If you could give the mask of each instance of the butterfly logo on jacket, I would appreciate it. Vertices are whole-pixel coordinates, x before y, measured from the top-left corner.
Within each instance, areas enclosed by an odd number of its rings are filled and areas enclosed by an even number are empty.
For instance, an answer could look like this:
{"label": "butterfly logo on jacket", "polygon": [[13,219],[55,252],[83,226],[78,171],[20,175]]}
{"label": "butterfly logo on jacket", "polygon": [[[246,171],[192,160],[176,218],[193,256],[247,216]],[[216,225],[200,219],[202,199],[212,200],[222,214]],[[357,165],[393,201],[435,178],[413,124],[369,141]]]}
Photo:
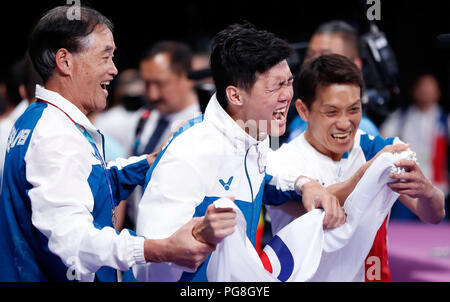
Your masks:
{"label": "butterfly logo on jacket", "polygon": [[226,191],[228,191],[230,188],[231,183],[233,179],[233,177],[232,175],[226,183],[221,179],[219,179],[220,184],[223,186]]}

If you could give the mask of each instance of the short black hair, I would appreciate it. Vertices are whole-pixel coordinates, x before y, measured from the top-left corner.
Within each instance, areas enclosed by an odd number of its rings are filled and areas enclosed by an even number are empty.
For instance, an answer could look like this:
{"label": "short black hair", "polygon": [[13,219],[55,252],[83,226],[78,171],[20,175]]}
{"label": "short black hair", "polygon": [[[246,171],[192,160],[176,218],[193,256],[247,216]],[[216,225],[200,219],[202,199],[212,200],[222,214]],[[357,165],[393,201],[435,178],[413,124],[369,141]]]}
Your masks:
{"label": "short black hair", "polygon": [[172,71],[178,75],[185,74],[187,75],[191,68],[192,58],[192,52],[189,46],[183,42],[177,41],[172,41],[168,40],[166,41],[161,41],[157,43],[151,47],[145,52],[141,61],[153,58],[158,54],[163,53],[168,54],[170,61],[170,67]]}
{"label": "short black hair", "polygon": [[30,35],[29,44],[29,48],[30,56],[34,66],[43,79],[44,83],[51,77],[56,66],[55,56],[57,51],[62,48],[66,48],[69,52],[78,53],[84,50],[86,45],[84,38],[91,34],[97,25],[104,25],[113,32],[113,24],[107,18],[97,11],[91,8],[84,6],[80,6],[80,19],[69,18],[69,10],[72,6],[66,5],[56,7],[50,10],[40,19]]}
{"label": "short black hair", "polygon": [[258,30],[251,24],[246,22],[242,24],[234,24],[229,26],[217,34],[213,39],[210,61],[213,77],[217,93],[217,98],[221,106],[226,110],[228,103],[225,90],[227,86],[233,85],[250,91],[256,80],[256,72],[262,73],[268,70],[280,62],[288,58],[294,52],[289,43],[275,36],[274,34],[264,30]]}
{"label": "short black hair", "polygon": [[333,20],[322,24],[317,28],[313,35],[326,34],[338,35],[345,42],[345,46],[349,49],[349,54],[353,59],[360,56],[360,48],[361,48],[359,39],[358,32],[355,28],[348,23],[342,20]]}
{"label": "short black hair", "polygon": [[326,54],[313,59],[301,67],[300,73],[296,82],[297,95],[307,107],[310,110],[314,101],[316,100],[317,87],[326,87],[335,84],[352,84],[360,87],[361,92],[364,84],[362,74],[359,68],[351,60],[344,56],[337,54]]}

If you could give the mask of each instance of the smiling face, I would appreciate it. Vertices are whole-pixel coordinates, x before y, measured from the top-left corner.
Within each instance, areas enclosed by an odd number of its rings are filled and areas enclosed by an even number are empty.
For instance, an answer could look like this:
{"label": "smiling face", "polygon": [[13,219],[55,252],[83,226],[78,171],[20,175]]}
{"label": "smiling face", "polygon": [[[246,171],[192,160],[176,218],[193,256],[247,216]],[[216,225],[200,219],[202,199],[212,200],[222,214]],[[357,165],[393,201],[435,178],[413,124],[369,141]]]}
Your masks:
{"label": "smiling face", "polygon": [[316,98],[312,104],[310,110],[298,99],[296,105],[298,111],[302,118],[308,122],[307,130],[305,132],[305,138],[316,150],[336,161],[340,160],[345,152],[352,149],[354,140],[362,115],[360,95],[360,86],[349,84],[333,84],[325,87],[321,86],[317,87]]}
{"label": "smiling face", "polygon": [[286,60],[284,60],[263,73],[256,75],[257,79],[249,93],[243,89],[239,89],[239,93],[242,99],[242,106],[234,117],[235,120],[240,120],[244,122],[248,129],[246,129],[250,135],[258,139],[262,132],[274,136],[279,136],[285,133],[286,127],[286,119],[289,106],[293,96],[293,89],[292,84],[293,80],[293,76]]}
{"label": "smiling face", "polygon": [[74,54],[74,63],[72,77],[73,90],[74,92],[72,99],[82,112],[86,114],[90,112],[104,109],[106,105],[106,101],[108,94],[107,87],[115,75],[117,75],[117,70],[113,62],[113,57],[115,46],[112,33],[105,25],[97,25],[94,30],[87,38],[87,48],[79,53]]}

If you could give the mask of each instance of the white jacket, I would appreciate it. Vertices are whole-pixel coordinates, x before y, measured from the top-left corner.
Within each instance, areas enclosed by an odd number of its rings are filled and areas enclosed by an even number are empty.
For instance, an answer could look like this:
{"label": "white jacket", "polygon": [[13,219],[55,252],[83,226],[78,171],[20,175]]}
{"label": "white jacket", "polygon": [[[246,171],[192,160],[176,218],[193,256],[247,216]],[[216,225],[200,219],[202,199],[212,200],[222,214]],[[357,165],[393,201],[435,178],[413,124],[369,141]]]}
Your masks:
{"label": "white jacket", "polygon": [[[38,86],[36,90],[36,98],[52,104],[39,101],[33,103],[17,121],[9,138],[5,166],[4,180],[0,210],[0,264],[1,269],[0,277],[1,281],[35,281],[54,280],[61,281],[69,279],[92,281],[97,276],[97,280],[114,281],[117,275],[112,268],[126,270],[136,263],[145,263],[143,247],[144,239],[127,230],[122,231],[119,235],[111,226],[112,208],[109,187],[99,157],[95,155],[94,148],[74,123],[78,123],[86,129],[93,139],[103,158],[103,136],[77,107],[57,93]],[[145,156],[110,162],[107,169],[110,178],[115,205],[121,200],[126,199],[136,185],[144,183],[145,175],[149,167]]]}
{"label": "white jacket", "polygon": [[[159,155],[147,176],[147,187],[139,206],[136,232],[153,239],[168,237],[194,216],[203,216],[211,203],[222,197],[233,196],[236,204],[244,214],[247,223],[246,234],[250,241],[254,244],[263,199],[264,187],[270,177],[265,174],[265,161],[269,146],[269,137],[259,142],[246,133],[222,108],[214,95],[207,106],[204,116],[191,121],[180,129]],[[206,261],[196,272],[192,273],[185,269],[165,263],[138,265],[134,270],[136,278],[141,281],[206,281]]]}

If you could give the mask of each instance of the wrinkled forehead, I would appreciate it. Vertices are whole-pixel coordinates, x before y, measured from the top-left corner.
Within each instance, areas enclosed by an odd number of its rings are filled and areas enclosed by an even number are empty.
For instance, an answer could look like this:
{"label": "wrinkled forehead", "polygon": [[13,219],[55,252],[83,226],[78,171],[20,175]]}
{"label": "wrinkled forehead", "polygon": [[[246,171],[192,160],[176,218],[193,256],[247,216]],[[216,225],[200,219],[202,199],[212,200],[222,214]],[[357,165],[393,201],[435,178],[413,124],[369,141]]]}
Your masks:
{"label": "wrinkled forehead", "polygon": [[258,81],[260,81],[266,84],[277,83],[281,81],[287,81],[291,78],[293,77],[292,73],[288,64],[286,60],[283,60],[272,67],[266,71],[262,73],[256,72],[255,74],[257,82]]}

